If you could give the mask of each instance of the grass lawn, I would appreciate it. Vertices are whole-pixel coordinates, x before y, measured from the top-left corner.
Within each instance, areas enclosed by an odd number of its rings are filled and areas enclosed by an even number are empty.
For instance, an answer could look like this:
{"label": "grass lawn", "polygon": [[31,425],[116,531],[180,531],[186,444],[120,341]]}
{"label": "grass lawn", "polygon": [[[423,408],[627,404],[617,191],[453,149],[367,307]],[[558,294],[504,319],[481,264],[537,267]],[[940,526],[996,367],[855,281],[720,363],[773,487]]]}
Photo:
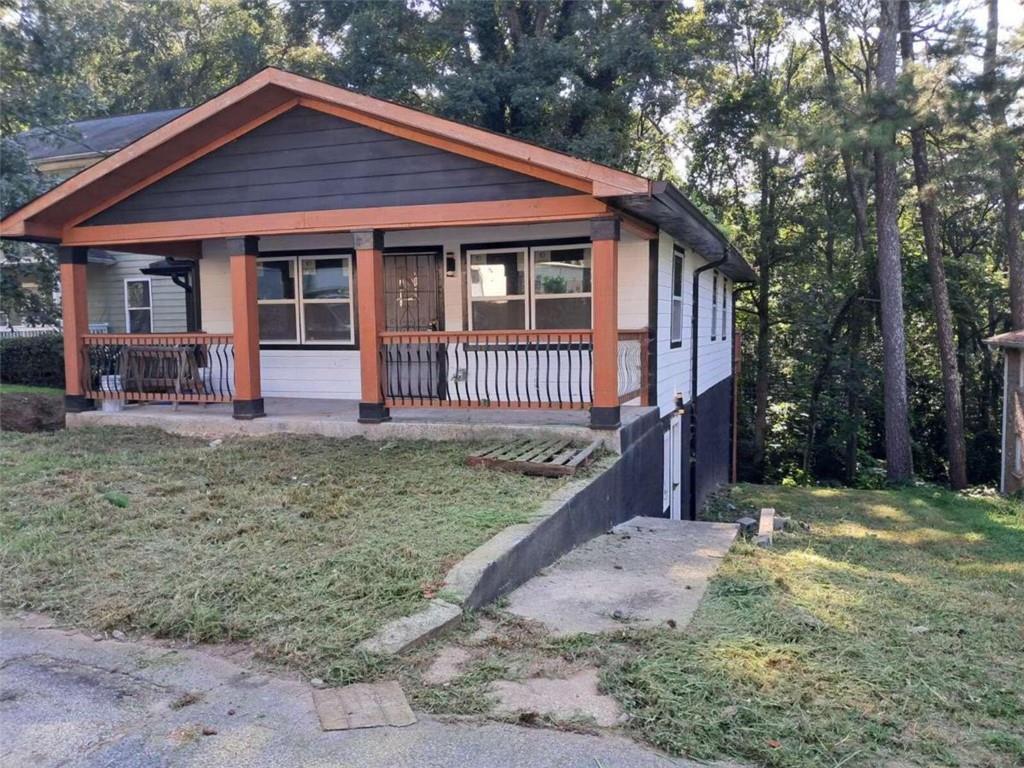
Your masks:
{"label": "grass lawn", "polygon": [[50,395],[63,398],[64,394],[64,390],[58,388],[54,388],[24,385],[0,383],[0,396],[4,395],[27,394]]}
{"label": "grass lawn", "polygon": [[562,482],[466,467],[463,459],[475,446],[468,443],[376,442],[288,436],[226,441],[217,446],[148,429],[96,428],[27,435],[0,433],[0,600],[5,608],[40,610],[87,628],[132,630],[195,641],[249,640],[259,654],[338,684],[362,675],[368,662],[352,648],[388,620],[414,611],[434,592],[448,567],[497,531],[528,516]]}
{"label": "grass lawn", "polygon": [[[702,759],[731,758],[749,766],[893,768],[940,765],[1003,768],[1024,765],[1024,509],[1018,502],[961,496],[928,487],[899,491],[863,491],[740,486],[719,506],[731,520],[753,507],[770,506],[811,526],[778,536],[772,550],[738,543],[723,563],[691,625],[684,632],[662,629],[556,639],[500,611],[491,612],[501,631],[482,648],[471,640],[471,626],[450,639],[476,655],[463,676],[445,688],[417,687],[412,676],[403,681],[419,707],[468,714],[487,710],[488,682],[543,675],[564,677],[588,665],[600,668],[604,689],[622,703],[633,735],[670,752]],[[424,669],[435,649],[424,649],[417,668]]]}
{"label": "grass lawn", "polygon": [[877,492],[740,486],[730,500],[741,506],[770,506],[812,527],[779,537],[771,551],[741,545],[727,558],[687,634],[656,632],[625,639],[633,654],[607,667],[605,684],[625,705],[639,734],[662,748],[698,757],[731,756],[771,766],[890,766],[923,765],[1014,766],[1024,765],[1024,508],[1017,502],[960,496],[929,488]]}

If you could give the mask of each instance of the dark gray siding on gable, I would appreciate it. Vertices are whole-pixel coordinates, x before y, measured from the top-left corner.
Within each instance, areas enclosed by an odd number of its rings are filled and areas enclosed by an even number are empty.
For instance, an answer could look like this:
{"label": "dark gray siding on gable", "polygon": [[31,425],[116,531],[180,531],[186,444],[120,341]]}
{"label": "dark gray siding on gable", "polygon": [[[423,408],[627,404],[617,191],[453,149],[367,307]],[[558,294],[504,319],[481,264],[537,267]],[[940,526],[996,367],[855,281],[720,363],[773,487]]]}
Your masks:
{"label": "dark gray siding on gable", "polygon": [[315,210],[505,200],[579,194],[567,188],[369,128],[307,108],[295,108],[201,158],[89,219],[88,225],[118,224]]}

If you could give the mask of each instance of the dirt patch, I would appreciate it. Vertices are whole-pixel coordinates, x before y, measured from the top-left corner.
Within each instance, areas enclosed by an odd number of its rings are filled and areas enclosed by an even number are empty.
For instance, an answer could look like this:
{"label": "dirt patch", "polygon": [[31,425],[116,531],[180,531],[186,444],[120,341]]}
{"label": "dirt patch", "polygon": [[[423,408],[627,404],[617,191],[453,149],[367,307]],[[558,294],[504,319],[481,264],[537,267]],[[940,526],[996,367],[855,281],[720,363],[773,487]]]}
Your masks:
{"label": "dirt patch", "polygon": [[28,432],[53,431],[64,428],[65,420],[64,406],[62,398],[56,395],[28,393],[5,393],[0,398],[0,429],[7,431]]}
{"label": "dirt patch", "polygon": [[592,720],[597,726],[610,727],[619,723],[621,712],[616,700],[599,692],[598,671],[594,669],[585,669],[568,678],[533,678],[521,681],[500,680],[492,684],[491,691],[498,699],[496,711],[500,714],[547,716],[557,721],[566,720]]}

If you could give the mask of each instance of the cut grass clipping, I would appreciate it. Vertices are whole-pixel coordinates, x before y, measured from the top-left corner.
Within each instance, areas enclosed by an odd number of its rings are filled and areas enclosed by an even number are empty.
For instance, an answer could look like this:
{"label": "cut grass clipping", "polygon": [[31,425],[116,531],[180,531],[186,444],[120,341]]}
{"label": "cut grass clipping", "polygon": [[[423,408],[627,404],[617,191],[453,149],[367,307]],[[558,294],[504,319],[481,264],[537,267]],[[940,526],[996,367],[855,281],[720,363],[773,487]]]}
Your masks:
{"label": "cut grass clipping", "polygon": [[0,591],[5,607],[45,611],[89,628],[132,630],[195,641],[250,640],[260,654],[336,683],[357,677],[369,662],[352,648],[389,620],[415,611],[436,591],[449,566],[501,529],[525,519],[563,482],[467,467],[464,456],[479,446],[467,443],[384,443],[304,437],[227,440],[217,447],[153,430],[81,429],[46,435],[0,434],[0,469],[3,483],[0,516]]}
{"label": "cut grass clipping", "polygon": [[687,634],[656,632],[634,638],[633,653],[608,670],[604,681],[632,716],[632,726],[656,746],[701,758],[728,756],[771,766],[877,766],[881,765],[1020,766],[1024,760],[1024,511],[1018,503],[992,498],[971,498],[928,487],[897,492],[740,487],[731,498],[741,506],[774,506],[777,512],[811,524],[811,529],[778,536],[773,550],[740,545],[726,558]]}

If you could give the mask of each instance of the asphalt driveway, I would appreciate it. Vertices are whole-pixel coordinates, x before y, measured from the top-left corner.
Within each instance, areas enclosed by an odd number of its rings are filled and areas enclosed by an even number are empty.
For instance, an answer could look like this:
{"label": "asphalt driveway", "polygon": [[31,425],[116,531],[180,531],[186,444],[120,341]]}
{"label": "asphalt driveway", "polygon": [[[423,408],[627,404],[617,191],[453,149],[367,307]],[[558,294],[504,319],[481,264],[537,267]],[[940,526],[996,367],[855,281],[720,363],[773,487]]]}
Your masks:
{"label": "asphalt driveway", "polygon": [[576,768],[663,768],[696,764],[670,759],[623,738],[578,734],[495,723],[439,720],[420,715],[415,726],[326,733],[320,729],[308,685],[300,680],[272,676],[247,664],[194,649],[172,648],[124,640],[97,640],[81,633],[56,627],[37,617],[0,619],[0,762],[4,765],[65,766],[190,766],[217,767],[299,766],[371,768],[448,768],[470,766],[477,768]]}

